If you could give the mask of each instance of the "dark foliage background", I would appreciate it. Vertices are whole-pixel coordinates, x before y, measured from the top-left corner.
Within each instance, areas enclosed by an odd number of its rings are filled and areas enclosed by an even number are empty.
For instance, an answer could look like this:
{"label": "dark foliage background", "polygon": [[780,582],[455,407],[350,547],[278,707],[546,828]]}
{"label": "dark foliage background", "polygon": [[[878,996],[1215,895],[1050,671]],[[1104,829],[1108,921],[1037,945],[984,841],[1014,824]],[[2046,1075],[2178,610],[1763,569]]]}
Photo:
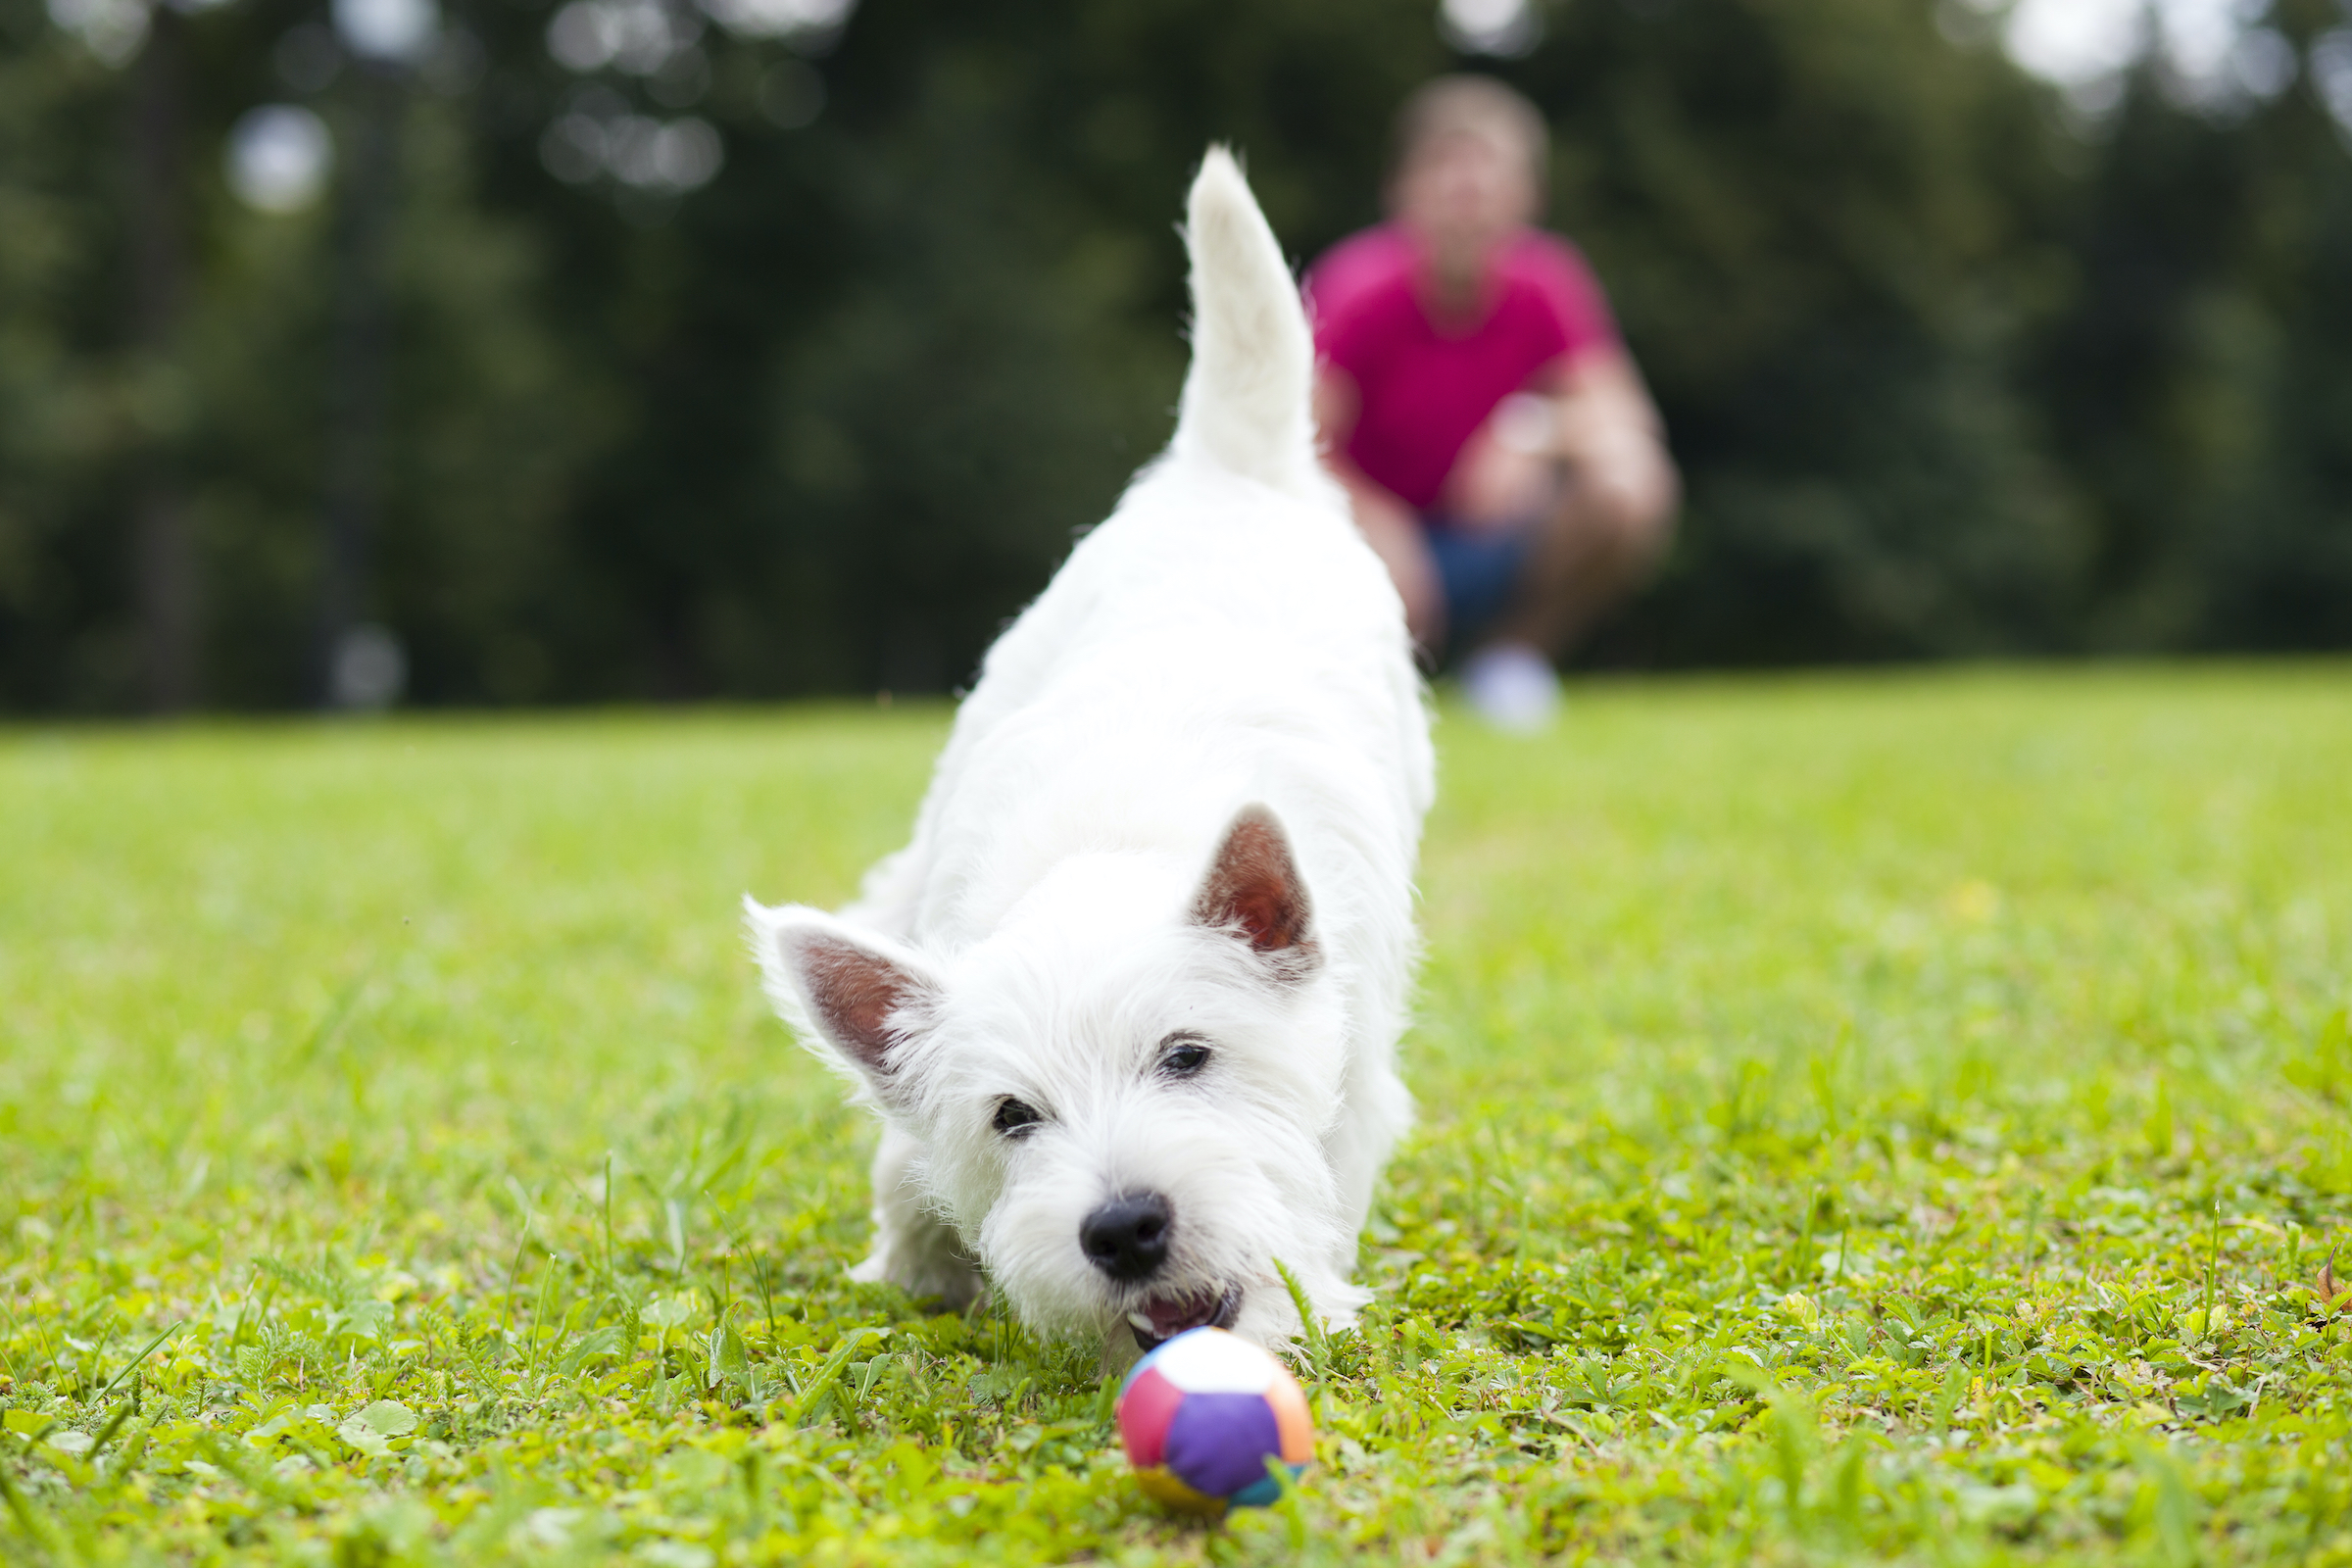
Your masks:
{"label": "dark foliage background", "polygon": [[[406,642],[415,700],[468,704],[949,688],[1163,437],[1182,364],[1177,207],[1189,169],[1211,137],[1241,145],[1275,223],[1301,260],[1376,216],[1390,111],[1416,81],[1460,63],[1419,0],[865,0],[839,26],[743,36],[665,0],[679,39],[662,71],[569,71],[550,55],[550,0],[447,0],[440,49],[400,85],[382,506],[366,609]],[[1737,664],[1992,655],[2343,648],[2352,640],[2352,156],[2324,103],[2331,61],[2352,103],[2352,17],[2337,0],[2275,0],[2268,18],[2304,69],[2278,93],[2192,101],[2150,64],[2097,116],[2022,75],[1968,5],[1921,0],[1565,0],[1524,58],[1477,62],[1532,93],[1556,125],[1551,217],[1594,258],[1662,404],[1690,487],[1682,539],[1667,572],[1585,656],[1602,663]],[[110,65],[34,0],[0,0],[0,705],[20,710],[297,705],[312,695],[339,257],[335,200],[274,216],[239,204],[221,174],[231,124],[260,103],[307,103],[335,130],[341,184],[371,77],[288,69],[290,35],[324,21],[321,0],[243,0],[153,15],[142,42]],[[682,194],[600,174],[572,184],[551,172],[551,126],[629,117],[714,126],[725,158],[714,178]]]}

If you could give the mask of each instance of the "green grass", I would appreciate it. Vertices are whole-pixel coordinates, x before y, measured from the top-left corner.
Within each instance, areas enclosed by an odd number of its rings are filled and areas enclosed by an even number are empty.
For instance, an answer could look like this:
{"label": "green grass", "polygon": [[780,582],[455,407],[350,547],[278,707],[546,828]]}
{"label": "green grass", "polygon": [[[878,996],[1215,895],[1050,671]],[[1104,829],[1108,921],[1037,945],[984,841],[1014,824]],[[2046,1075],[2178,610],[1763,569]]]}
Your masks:
{"label": "green grass", "polygon": [[1114,1448],[1091,1356],[842,1279],[863,1239],[865,1127],[762,1009],[736,925],[740,894],[837,901],[905,829],[946,718],[938,710],[9,734],[0,746],[0,1555],[17,1561],[645,1562],[1484,1560],[2352,1562],[2352,1305],[2331,1319],[2312,1287],[2339,1245],[2352,1275],[2352,668],[2318,666],[1593,686],[1546,741],[1513,744],[1450,719],[1426,860],[1426,1000],[1405,1053],[1424,1119],[1386,1182],[1362,1254],[1379,1298],[1358,1328],[1300,1353],[1321,1426],[1320,1462],[1281,1507],[1212,1527],[1166,1517],[1137,1494]]}

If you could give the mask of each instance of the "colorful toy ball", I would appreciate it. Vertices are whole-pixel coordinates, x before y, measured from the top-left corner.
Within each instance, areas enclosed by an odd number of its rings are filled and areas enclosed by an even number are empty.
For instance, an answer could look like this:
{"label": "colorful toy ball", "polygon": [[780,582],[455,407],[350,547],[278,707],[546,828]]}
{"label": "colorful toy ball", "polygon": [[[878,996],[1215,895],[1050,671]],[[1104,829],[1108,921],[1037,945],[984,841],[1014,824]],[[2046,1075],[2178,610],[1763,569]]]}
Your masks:
{"label": "colorful toy ball", "polygon": [[1277,1458],[1295,1478],[1312,1457],[1313,1430],[1305,1396],[1288,1370],[1267,1351],[1224,1330],[1202,1326],[1172,1337],[1143,1357],[1129,1373],[1118,1396],[1116,1414],[1123,1445],[1144,1491],[1170,1506],[1204,1512],[1221,1512],[1227,1505],[1263,1506],[1276,1501],[1281,1490],[1266,1461]]}

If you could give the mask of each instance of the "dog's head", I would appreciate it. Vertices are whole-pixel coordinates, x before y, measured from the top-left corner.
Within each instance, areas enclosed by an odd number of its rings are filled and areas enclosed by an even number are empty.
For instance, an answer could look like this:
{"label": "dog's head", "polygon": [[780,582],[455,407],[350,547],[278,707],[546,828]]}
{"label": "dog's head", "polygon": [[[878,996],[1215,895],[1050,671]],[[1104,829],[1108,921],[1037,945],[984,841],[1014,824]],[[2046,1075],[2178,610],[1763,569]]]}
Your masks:
{"label": "dog's head", "polygon": [[926,1145],[923,1185],[1024,1320],[1053,1332],[1112,1332],[1127,1324],[1144,1346],[1201,1323],[1236,1326],[1263,1341],[1294,1331],[1297,1321],[1273,1262],[1314,1271],[1346,1248],[1322,1139],[1340,1113],[1346,1025],[1334,961],[1319,942],[1312,905],[1285,832],[1270,810],[1252,805],[1232,819],[1204,867],[1128,852],[1079,856],[1058,863],[979,945],[938,960],[804,906],[752,910],[769,994],[802,1034]]}

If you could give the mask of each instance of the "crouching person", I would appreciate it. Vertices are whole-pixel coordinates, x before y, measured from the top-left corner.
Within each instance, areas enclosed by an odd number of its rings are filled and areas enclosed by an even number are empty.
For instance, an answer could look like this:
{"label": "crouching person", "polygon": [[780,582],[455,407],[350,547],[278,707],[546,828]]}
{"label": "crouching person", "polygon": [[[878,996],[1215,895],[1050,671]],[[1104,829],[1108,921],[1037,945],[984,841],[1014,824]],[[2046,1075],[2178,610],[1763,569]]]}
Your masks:
{"label": "crouching person", "polygon": [[1530,226],[1539,213],[1548,134],[1528,100],[1491,77],[1449,76],[1428,83],[1399,114],[1396,160],[1386,197],[1392,221],[1342,242],[1311,269],[1307,281],[1321,362],[1315,404],[1327,462],[1349,494],[1357,524],[1392,572],[1424,661],[1457,660],[1465,695],[1489,720],[1512,729],[1542,728],[1558,703],[1554,663],[1611,604],[1644,581],[1665,551],[1680,488],[1653,405],[1619,336],[1601,289],[1569,242]]}

